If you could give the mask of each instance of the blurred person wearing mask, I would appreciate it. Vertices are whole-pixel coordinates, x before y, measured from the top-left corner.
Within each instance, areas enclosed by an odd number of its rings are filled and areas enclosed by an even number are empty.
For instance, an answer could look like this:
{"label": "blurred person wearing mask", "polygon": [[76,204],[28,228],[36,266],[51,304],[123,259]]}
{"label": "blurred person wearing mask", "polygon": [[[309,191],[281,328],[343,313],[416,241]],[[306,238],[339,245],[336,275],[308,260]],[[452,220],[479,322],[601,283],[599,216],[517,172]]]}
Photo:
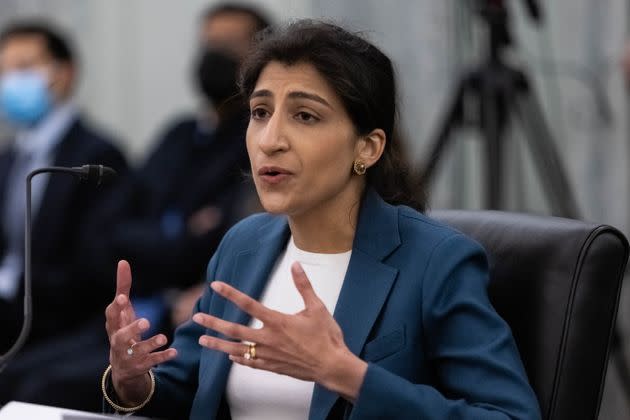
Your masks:
{"label": "blurred person wearing mask", "polygon": [[[115,259],[126,258],[133,262],[137,280],[138,314],[151,319],[157,328],[168,328],[170,321],[168,304],[173,302],[179,314],[190,299],[190,309],[185,312],[188,319],[192,314],[192,305],[202,290],[196,285],[202,281],[208,258],[214,251],[223,234],[233,223],[246,214],[241,205],[254,191],[245,181],[244,172],[250,169],[244,140],[248,114],[246,105],[237,95],[236,79],[239,65],[247,53],[255,33],[268,26],[266,18],[256,10],[247,6],[225,4],[210,8],[202,17],[199,49],[194,68],[194,82],[202,97],[202,104],[197,114],[181,118],[170,124],[143,165],[126,176],[107,201],[92,213],[98,222],[91,223],[82,235],[86,238],[99,238],[87,243],[82,265],[90,266],[90,277],[107,275],[108,287],[114,277]],[[16,369],[0,376],[0,386],[4,377],[15,384],[13,391],[0,388],[0,404],[12,399],[92,411],[100,411],[102,399],[97,382],[103,364],[107,360],[109,344],[102,328],[103,305],[97,308],[98,328],[90,325],[75,336],[53,344],[48,350],[30,357],[28,365],[31,372],[28,380],[20,377]],[[109,299],[111,289],[101,296]],[[49,369],[46,375],[39,374],[42,369]],[[186,290],[166,293],[167,289]]]}
{"label": "blurred person wearing mask", "polygon": [[[105,203],[92,213],[97,221],[86,228],[84,237],[99,239],[84,242],[86,250],[82,263],[90,268],[90,277],[106,275],[109,287],[114,278],[116,259],[125,258],[133,262],[137,280],[138,314],[150,319],[157,328],[170,329],[170,303],[179,308],[174,311],[190,319],[194,302],[201,293],[197,285],[202,281],[209,256],[213,253],[224,232],[245,213],[240,205],[254,188],[248,187],[243,174],[249,167],[245,143],[245,133],[248,117],[247,105],[238,97],[236,83],[238,67],[248,50],[255,32],[267,26],[266,19],[253,8],[225,4],[211,8],[202,16],[199,47],[193,73],[195,85],[203,98],[199,112],[173,121],[156,142],[156,146],[142,166],[128,174]],[[27,380],[12,374],[8,376],[20,391],[8,391],[5,398],[90,411],[101,411],[102,398],[98,382],[102,367],[109,355],[108,339],[102,328],[103,304],[94,320],[99,326],[89,325],[75,336],[53,344],[45,353],[37,355],[29,365],[31,373]],[[109,288],[102,296],[108,299],[112,293]]]}
{"label": "blurred person wearing mask", "polygon": [[[0,112],[16,128],[16,134],[9,147],[0,154],[0,206],[2,210],[0,245],[0,312],[4,321],[0,349],[4,352],[17,336],[22,317],[21,278],[23,274],[23,239],[25,176],[33,169],[45,166],[77,166],[90,163],[108,165],[121,172],[126,166],[123,156],[108,137],[90,126],[80,114],[71,98],[78,71],[72,50],[62,36],[45,23],[26,22],[13,24],[0,34]],[[103,189],[82,185],[71,177],[39,175],[33,182],[33,303],[39,314],[34,318],[31,342],[57,334],[81,322],[67,304],[85,295],[92,295],[92,286],[77,269],[80,265],[77,256],[80,252],[79,231],[104,194]],[[78,302],[82,309],[95,313],[102,309]]]}
{"label": "blurred person wearing mask", "polygon": [[[68,41],[51,25],[38,21],[24,21],[12,24],[0,32],[0,115],[16,132],[0,153],[0,315],[3,324],[0,339],[0,352],[4,353],[16,340],[23,322],[23,293],[25,190],[25,177],[34,169],[47,166],[80,166],[86,164],[104,164],[122,173],[126,167],[125,158],[108,137],[88,124],[71,99],[78,76],[78,65]],[[35,375],[29,366],[45,358],[56,341],[82,328],[98,314],[102,313],[110,280],[91,271],[84,263],[84,228],[95,221],[90,217],[111,190],[112,185],[96,187],[82,184],[71,176],[42,174],[33,179],[32,275],[33,319],[31,332],[25,348],[0,376],[0,404],[7,402],[20,387],[19,378],[26,375],[46,377],[46,364]]]}
{"label": "blurred person wearing mask", "polygon": [[118,221],[108,244],[116,259],[125,258],[133,263],[136,283],[137,310],[141,316],[149,318],[155,327],[168,330],[191,317],[193,305],[201,294],[202,282],[208,259],[229,227],[248,214],[255,191],[244,175],[250,169],[244,140],[249,114],[246,105],[238,95],[237,80],[239,65],[246,55],[256,33],[268,26],[268,21],[259,11],[251,7],[227,3],[212,7],[203,14],[200,29],[200,45],[194,68],[194,83],[203,100],[198,114],[181,118],[170,124],[145,162],[135,173],[125,189],[127,206],[111,213]]}

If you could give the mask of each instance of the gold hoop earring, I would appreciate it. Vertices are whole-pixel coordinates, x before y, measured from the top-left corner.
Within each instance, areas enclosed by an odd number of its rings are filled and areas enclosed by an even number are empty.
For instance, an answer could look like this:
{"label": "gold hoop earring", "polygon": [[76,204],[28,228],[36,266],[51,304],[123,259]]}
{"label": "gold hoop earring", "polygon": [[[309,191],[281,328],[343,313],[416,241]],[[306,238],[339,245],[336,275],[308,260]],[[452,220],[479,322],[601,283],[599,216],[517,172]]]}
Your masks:
{"label": "gold hoop earring", "polygon": [[366,167],[364,163],[358,160],[356,160],[353,165],[353,170],[355,174],[360,175],[364,175],[366,171]]}

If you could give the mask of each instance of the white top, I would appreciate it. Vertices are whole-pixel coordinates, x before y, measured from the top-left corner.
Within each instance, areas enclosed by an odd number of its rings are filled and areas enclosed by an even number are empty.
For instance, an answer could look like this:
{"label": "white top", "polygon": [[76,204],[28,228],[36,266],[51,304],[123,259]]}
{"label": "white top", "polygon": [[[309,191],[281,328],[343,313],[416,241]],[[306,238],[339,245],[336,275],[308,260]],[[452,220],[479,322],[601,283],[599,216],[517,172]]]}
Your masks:
{"label": "white top", "polygon": [[[233,363],[227,382],[226,395],[231,414],[232,420],[244,420],[255,419],[260,420],[307,419],[314,383],[300,380],[266,371],[254,369]],[[291,236],[285,251],[280,255],[260,300],[262,304],[272,309],[289,314],[296,313],[304,309],[304,302],[293,281],[290,270],[291,264],[295,261],[300,262],[316,293],[324,303],[329,312],[333,313],[351,257],[351,251],[335,254],[323,254],[307,252],[297,248]],[[259,328],[263,325],[258,319],[252,319],[250,327]]]}

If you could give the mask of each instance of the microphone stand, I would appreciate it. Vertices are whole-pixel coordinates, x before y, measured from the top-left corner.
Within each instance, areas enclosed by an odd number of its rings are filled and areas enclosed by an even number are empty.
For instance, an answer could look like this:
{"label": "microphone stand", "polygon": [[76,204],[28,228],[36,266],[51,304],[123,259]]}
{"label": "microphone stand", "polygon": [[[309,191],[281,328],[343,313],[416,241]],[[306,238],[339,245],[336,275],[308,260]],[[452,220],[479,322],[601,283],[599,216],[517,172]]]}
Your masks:
{"label": "microphone stand", "polygon": [[81,167],[49,167],[36,169],[29,173],[26,178],[26,200],[25,229],[24,258],[24,317],[22,327],[19,335],[16,341],[6,353],[0,356],[0,373],[4,370],[9,363],[21,349],[25,344],[31,329],[32,321],[32,290],[31,267],[31,250],[32,208],[31,202],[32,178],[41,173],[64,173],[76,176],[82,181],[96,180],[97,185],[100,185],[103,179],[115,176],[115,172],[110,168],[99,165],[85,165]]}

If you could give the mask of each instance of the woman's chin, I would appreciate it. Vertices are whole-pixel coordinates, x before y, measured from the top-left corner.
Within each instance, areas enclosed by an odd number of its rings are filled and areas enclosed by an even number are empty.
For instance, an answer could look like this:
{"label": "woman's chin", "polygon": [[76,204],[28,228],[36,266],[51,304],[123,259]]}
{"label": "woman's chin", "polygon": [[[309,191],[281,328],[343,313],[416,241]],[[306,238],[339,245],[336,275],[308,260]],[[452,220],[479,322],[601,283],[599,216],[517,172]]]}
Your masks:
{"label": "woman's chin", "polygon": [[288,214],[289,210],[285,203],[283,203],[273,200],[262,200],[262,205],[265,211],[271,214]]}
{"label": "woman's chin", "polygon": [[281,209],[269,208],[265,208],[265,211],[270,214],[277,215],[283,215],[287,213]]}

